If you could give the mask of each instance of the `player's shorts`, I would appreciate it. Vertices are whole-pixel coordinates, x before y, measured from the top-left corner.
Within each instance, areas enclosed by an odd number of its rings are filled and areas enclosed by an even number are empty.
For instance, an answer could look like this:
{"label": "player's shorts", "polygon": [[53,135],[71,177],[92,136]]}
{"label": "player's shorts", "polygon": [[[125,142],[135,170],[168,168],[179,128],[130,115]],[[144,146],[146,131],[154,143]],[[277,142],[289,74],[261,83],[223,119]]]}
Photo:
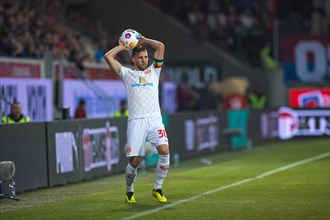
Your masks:
{"label": "player's shorts", "polygon": [[154,147],[165,144],[168,145],[168,140],[164,125],[161,117],[152,117],[150,118],[142,118],[132,119],[128,120],[127,135],[127,140],[126,155],[127,157],[138,156],[144,156],[145,152],[144,145],[147,139],[152,145]]}

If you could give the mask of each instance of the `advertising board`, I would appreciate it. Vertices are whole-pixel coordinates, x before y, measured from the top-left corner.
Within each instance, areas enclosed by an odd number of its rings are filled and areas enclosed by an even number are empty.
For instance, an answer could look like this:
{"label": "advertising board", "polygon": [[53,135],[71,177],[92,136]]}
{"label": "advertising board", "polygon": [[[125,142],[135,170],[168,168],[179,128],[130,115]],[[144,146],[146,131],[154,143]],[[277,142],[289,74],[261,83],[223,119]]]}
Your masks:
{"label": "advertising board", "polygon": [[[52,84],[51,80],[47,79],[39,79],[37,80],[33,79],[11,78],[1,78],[0,83],[0,92],[1,96],[5,97],[6,101],[10,103],[17,101],[22,104],[22,110],[23,114],[29,116],[31,119],[31,121],[49,121],[53,120],[53,107],[52,103],[53,99],[52,93],[53,94]],[[1,111],[2,115],[6,115],[10,114],[10,105],[0,98]]]}
{"label": "advertising board", "polygon": [[330,109],[294,109],[287,107],[280,107],[278,111],[278,126],[279,130],[278,134],[280,139],[285,140],[292,139],[290,138],[301,136],[330,136]]}
{"label": "advertising board", "polygon": [[315,88],[291,88],[289,91],[289,103],[290,107],[295,108],[329,108],[330,106],[330,88],[319,88],[313,87]]}
{"label": "advertising board", "polygon": [[285,81],[288,83],[321,83],[330,82],[330,38],[326,35],[322,36],[300,35],[286,35],[281,37],[280,41],[281,47],[280,45],[281,60],[284,69],[285,75]]}

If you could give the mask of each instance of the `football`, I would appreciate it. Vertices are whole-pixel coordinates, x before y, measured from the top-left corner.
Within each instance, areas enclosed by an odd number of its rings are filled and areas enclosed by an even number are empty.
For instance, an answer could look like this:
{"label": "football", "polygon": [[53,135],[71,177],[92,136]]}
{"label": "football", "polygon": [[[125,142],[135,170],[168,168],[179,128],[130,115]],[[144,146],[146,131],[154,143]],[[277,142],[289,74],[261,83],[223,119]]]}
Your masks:
{"label": "football", "polygon": [[124,31],[123,31],[120,37],[120,43],[124,46],[129,49],[133,49],[138,43],[140,39],[140,36],[138,32],[132,29],[128,29]]}

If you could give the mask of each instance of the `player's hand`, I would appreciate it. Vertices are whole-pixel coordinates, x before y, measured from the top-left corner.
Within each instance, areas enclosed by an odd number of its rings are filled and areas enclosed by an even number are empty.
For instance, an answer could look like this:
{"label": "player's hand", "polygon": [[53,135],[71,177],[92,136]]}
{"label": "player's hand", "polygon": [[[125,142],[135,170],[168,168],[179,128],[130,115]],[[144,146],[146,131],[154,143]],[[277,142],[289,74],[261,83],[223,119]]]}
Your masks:
{"label": "player's hand", "polygon": [[121,38],[118,38],[118,47],[121,47],[122,51],[123,50],[129,51],[130,49],[124,46],[126,45],[119,39]]}
{"label": "player's hand", "polygon": [[142,44],[145,38],[140,32],[138,32],[140,37],[139,43],[136,45],[138,45]]}

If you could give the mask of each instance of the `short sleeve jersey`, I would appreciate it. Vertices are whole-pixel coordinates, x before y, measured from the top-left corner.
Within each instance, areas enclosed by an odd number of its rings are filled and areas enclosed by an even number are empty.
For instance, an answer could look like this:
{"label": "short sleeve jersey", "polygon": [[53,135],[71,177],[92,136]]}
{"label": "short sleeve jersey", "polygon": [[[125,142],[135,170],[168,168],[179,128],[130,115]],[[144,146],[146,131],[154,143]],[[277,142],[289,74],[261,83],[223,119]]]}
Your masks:
{"label": "short sleeve jersey", "polygon": [[161,113],[159,103],[159,93],[158,89],[159,81],[160,74],[163,61],[159,61],[154,59],[153,64],[144,70],[143,71],[139,71],[127,68],[123,66],[122,67],[119,75],[123,81],[126,89],[128,100],[128,109],[129,115],[128,119],[139,118],[152,117],[156,116],[160,117]]}

